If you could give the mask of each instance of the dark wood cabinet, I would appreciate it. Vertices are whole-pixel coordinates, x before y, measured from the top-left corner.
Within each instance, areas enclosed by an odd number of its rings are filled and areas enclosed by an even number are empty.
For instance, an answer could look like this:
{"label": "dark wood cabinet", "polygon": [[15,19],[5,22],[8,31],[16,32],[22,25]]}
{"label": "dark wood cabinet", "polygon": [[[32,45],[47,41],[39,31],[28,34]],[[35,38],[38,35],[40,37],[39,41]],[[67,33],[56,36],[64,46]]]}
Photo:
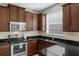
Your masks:
{"label": "dark wood cabinet", "polygon": [[68,5],[64,5],[63,10],[63,30],[66,31],[70,31],[71,20],[70,15],[71,15],[70,12],[70,4],[66,4]]}
{"label": "dark wood cabinet", "polygon": [[26,30],[28,31],[32,31],[33,29],[33,14],[29,12],[26,12],[26,19],[25,17],[26,21]]}
{"label": "dark wood cabinet", "polygon": [[31,40],[33,41],[29,41],[28,44],[28,55],[30,56],[36,54],[38,51],[38,44],[37,40]]}
{"label": "dark wood cabinet", "polygon": [[79,32],[79,25],[78,27],[79,23],[79,3],[74,3],[72,4],[71,5],[71,31],[75,32]]}
{"label": "dark wood cabinet", "polygon": [[41,31],[46,31],[46,14],[38,14],[38,30]]}
{"label": "dark wood cabinet", "polygon": [[[46,22],[43,22],[43,15],[41,14],[36,14],[29,12],[25,12],[25,9],[14,5],[10,5],[9,3],[8,7],[0,7],[0,31],[9,31],[9,24],[10,26],[9,22],[11,21],[20,22],[26,22],[26,30],[29,31],[38,31],[36,30],[41,31],[43,31],[43,28],[45,28],[43,27],[47,25],[45,24]],[[45,21],[45,18],[44,19]],[[43,26],[43,25],[44,25],[44,26]]]}
{"label": "dark wood cabinet", "polygon": [[17,6],[11,5],[9,5],[9,9],[10,17],[10,21],[14,21],[25,22],[25,14],[24,16],[25,9]]}
{"label": "dark wood cabinet", "polygon": [[42,14],[38,14],[38,30],[41,31],[42,31]]}
{"label": "dark wood cabinet", "polygon": [[10,14],[9,18],[10,16],[10,21],[18,21],[19,19],[18,20],[19,16],[18,18],[19,11],[18,13],[19,9],[18,7],[13,5],[9,5],[9,16]]}
{"label": "dark wood cabinet", "polygon": [[10,56],[11,54],[10,48],[10,44],[4,44],[0,46],[0,56]]}
{"label": "dark wood cabinet", "polygon": [[30,40],[29,38],[28,47],[28,55],[30,56],[38,53],[39,54],[41,49],[47,48],[54,45],[54,44],[48,42],[43,40],[32,40],[34,39]]}
{"label": "dark wood cabinet", "polygon": [[72,4],[67,4],[63,5],[63,30],[69,32],[79,32],[79,25],[78,27],[79,23],[79,19],[78,21],[79,17],[79,3],[70,3]]}
{"label": "dark wood cabinet", "polygon": [[38,14],[33,14],[33,31],[37,31],[38,23],[37,24],[38,20]]}
{"label": "dark wood cabinet", "polygon": [[25,10],[24,8],[19,8],[19,21],[21,22],[25,22],[25,16],[24,11],[25,13],[24,9]]}
{"label": "dark wood cabinet", "polygon": [[4,7],[0,7],[0,31],[8,31],[9,29],[9,12],[8,8]]}
{"label": "dark wood cabinet", "polygon": [[39,44],[39,50],[46,48],[47,48],[53,45],[53,44],[50,43],[46,41],[40,40],[38,40]]}

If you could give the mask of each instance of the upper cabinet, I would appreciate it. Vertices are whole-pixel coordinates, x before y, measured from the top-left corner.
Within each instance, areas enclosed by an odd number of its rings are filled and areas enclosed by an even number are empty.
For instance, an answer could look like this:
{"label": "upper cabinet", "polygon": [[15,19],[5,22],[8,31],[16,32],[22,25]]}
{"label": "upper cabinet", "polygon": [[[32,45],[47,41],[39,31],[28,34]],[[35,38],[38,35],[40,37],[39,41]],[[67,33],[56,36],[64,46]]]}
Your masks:
{"label": "upper cabinet", "polygon": [[9,29],[9,12],[8,8],[4,7],[0,7],[0,31],[8,31]]}
{"label": "upper cabinet", "polygon": [[38,23],[37,21],[38,25],[38,30],[41,31],[46,31],[46,14],[38,14]]}
{"label": "upper cabinet", "polygon": [[78,27],[79,23],[79,4],[77,3],[74,3],[70,4],[65,4],[63,7],[63,29],[64,31],[75,32],[79,32],[79,25]]}
{"label": "upper cabinet", "polygon": [[26,10],[23,8],[12,5],[9,5],[10,18],[10,21],[17,21],[24,22],[25,20],[24,11]]}
{"label": "upper cabinet", "polygon": [[38,17],[38,30],[41,31],[42,31],[42,14],[39,14]]}
{"label": "upper cabinet", "polygon": [[38,14],[33,14],[33,30],[36,31],[37,30],[38,22],[37,24],[38,20]]}
{"label": "upper cabinet", "polygon": [[77,32],[78,31],[79,33],[79,25],[78,27],[79,23],[79,3],[75,3],[77,4],[71,4],[71,23],[72,27],[71,25],[71,31],[73,31]]}
{"label": "upper cabinet", "polygon": [[23,8],[19,8],[19,21],[21,22],[25,22],[25,13],[24,15],[25,11],[24,13],[25,9]]}
{"label": "upper cabinet", "polygon": [[9,5],[9,11],[10,17],[10,21],[18,21],[18,13],[19,15],[18,11],[18,7],[11,5]]}
{"label": "upper cabinet", "polygon": [[10,21],[19,22],[25,22],[26,24],[26,30],[29,31],[45,31],[46,27],[46,15],[42,14],[37,14],[29,12],[26,12],[25,9],[17,6],[11,5],[9,3],[8,7],[0,7],[0,31],[9,31],[10,24],[9,23]]}
{"label": "upper cabinet", "polygon": [[26,21],[26,30],[28,31],[32,31],[33,29],[33,14],[29,12],[26,12],[26,19],[25,17]]}
{"label": "upper cabinet", "polygon": [[71,24],[70,14],[71,16],[70,11],[70,4],[66,4],[68,5],[64,5],[63,8],[63,30],[66,31],[70,31],[70,24],[71,26],[70,22]]}

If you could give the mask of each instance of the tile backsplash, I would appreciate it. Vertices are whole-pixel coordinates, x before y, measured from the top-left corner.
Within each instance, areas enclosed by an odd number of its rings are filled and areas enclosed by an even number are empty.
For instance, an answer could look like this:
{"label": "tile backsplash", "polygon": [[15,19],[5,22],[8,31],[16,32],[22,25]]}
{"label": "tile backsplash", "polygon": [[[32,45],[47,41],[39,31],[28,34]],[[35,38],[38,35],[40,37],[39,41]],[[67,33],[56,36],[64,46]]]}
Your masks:
{"label": "tile backsplash", "polygon": [[8,37],[8,35],[13,34],[19,34],[17,33],[22,34],[24,34],[25,39],[28,35],[29,36],[42,35],[46,36],[55,37],[63,39],[70,40],[79,41],[79,32],[65,32],[65,35],[55,35],[51,34],[53,35],[46,34],[46,32],[38,31],[27,31],[25,32],[0,32],[0,39],[7,39]]}
{"label": "tile backsplash", "polygon": [[21,34],[19,35],[23,34],[25,38],[28,36],[40,35],[39,34],[39,32],[37,31],[28,31],[24,32],[0,32],[0,39],[7,39],[8,37],[8,35],[13,34]]}
{"label": "tile backsplash", "polygon": [[79,32],[64,32],[64,35],[59,34],[55,35],[51,34],[46,34],[46,32],[41,32],[38,34],[51,37],[55,38],[54,37],[67,40],[79,41]]}

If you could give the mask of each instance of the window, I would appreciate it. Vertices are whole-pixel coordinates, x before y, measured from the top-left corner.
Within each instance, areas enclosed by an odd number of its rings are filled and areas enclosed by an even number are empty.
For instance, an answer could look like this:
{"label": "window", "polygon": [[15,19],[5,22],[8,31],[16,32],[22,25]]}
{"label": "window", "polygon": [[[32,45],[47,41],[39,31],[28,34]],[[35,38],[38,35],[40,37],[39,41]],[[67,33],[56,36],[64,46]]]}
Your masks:
{"label": "window", "polygon": [[63,23],[62,18],[63,20],[62,15],[62,10],[59,10],[59,11],[51,13],[49,13],[46,15],[46,19],[47,27],[46,26],[47,30],[47,34],[64,34],[63,29],[62,31],[63,26],[62,28],[62,21]]}

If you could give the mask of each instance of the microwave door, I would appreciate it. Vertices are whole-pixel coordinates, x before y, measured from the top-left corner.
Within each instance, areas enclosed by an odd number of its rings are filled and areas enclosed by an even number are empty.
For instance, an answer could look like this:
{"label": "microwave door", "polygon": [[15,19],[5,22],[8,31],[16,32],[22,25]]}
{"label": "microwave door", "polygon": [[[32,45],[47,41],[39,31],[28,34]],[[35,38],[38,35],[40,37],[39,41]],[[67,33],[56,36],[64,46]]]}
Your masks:
{"label": "microwave door", "polygon": [[18,31],[20,27],[18,22],[11,22],[10,25],[10,31]]}
{"label": "microwave door", "polygon": [[20,30],[26,30],[26,23],[21,23],[20,26]]}
{"label": "microwave door", "polygon": [[25,22],[22,26],[22,29],[25,30],[26,30],[26,24]]}

